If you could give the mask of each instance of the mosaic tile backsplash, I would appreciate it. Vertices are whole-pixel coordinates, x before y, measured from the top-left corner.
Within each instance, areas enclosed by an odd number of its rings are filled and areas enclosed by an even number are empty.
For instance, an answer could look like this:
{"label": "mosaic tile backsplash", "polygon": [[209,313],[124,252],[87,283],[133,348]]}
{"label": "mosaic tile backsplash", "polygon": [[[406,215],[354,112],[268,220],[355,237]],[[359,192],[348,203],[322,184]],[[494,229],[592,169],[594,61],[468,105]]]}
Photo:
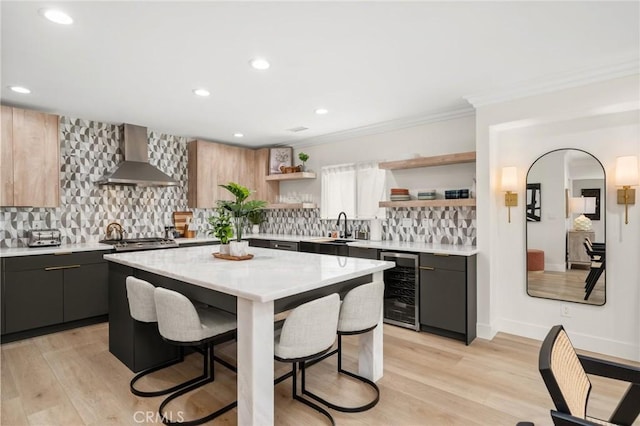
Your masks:
{"label": "mosaic tile backsplash", "polygon": [[[110,222],[116,221],[123,225],[127,238],[164,236],[164,226],[172,225],[172,212],[193,210],[195,223],[199,225],[198,236],[206,236],[206,219],[213,213],[213,209],[187,209],[187,138],[152,132],[148,133],[150,163],[183,184],[173,187],[98,186],[94,182],[115,168],[123,159],[121,128],[115,125],[61,116],[60,121],[60,168],[61,202],[59,208],[30,208],[0,207],[0,247],[25,247],[27,230],[35,228],[60,228],[63,244],[93,242],[106,238],[104,232]],[[476,209],[470,207],[446,208],[409,208],[387,209],[386,219],[382,221],[382,238],[389,240],[476,245]],[[336,229],[334,220],[321,219],[319,209],[267,210],[267,221],[261,225],[261,232],[310,236],[325,236]],[[349,229],[369,232],[369,221],[349,220]],[[411,226],[403,227],[405,218],[411,219]]]}

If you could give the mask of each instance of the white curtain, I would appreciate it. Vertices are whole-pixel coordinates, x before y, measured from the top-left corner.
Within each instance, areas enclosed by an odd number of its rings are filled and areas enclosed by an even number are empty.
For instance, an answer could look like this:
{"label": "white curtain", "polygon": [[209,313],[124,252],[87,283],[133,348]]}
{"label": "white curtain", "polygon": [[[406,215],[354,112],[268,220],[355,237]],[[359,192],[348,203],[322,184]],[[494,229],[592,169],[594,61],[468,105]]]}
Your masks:
{"label": "white curtain", "polygon": [[361,163],[356,166],[356,179],[357,185],[356,190],[357,198],[356,203],[357,219],[363,219],[381,218],[385,217],[385,210],[379,207],[379,202],[384,200],[385,192],[386,170],[378,169],[378,163],[373,162],[371,163]]}
{"label": "white curtain", "polygon": [[377,163],[372,163],[346,164],[323,167],[321,171],[321,218],[326,219],[336,219],[340,211],[344,211],[349,219],[362,219],[381,218],[385,216],[384,209],[379,208],[379,201],[384,200],[386,171],[379,169]]}
{"label": "white curtain", "polygon": [[356,169],[355,164],[343,164],[345,165],[326,166],[321,168],[321,218],[326,219],[337,219],[338,214],[343,210],[349,218],[354,218],[356,211]]}

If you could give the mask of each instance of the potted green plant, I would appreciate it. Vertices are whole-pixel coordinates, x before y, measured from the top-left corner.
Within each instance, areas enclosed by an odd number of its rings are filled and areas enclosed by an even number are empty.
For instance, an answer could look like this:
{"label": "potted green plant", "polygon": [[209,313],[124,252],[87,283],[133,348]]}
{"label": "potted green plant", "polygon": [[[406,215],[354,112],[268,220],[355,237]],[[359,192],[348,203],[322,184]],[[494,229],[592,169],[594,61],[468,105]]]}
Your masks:
{"label": "potted green plant", "polygon": [[226,210],[230,213],[235,229],[235,241],[231,241],[230,246],[230,252],[232,256],[243,256],[247,254],[248,242],[242,240],[242,231],[248,214],[253,211],[262,209],[266,206],[266,202],[261,200],[247,200],[252,191],[245,187],[235,182],[229,182],[228,184],[219,186],[229,191],[233,196],[234,200],[219,200],[218,203],[220,207]]}
{"label": "potted green plant", "polygon": [[248,213],[247,217],[248,221],[252,224],[252,233],[257,234],[260,232],[259,225],[265,221],[265,212],[262,208],[258,210],[254,210]]}
{"label": "potted green plant", "polygon": [[233,235],[233,231],[230,213],[225,209],[219,206],[216,210],[216,214],[209,217],[207,222],[211,225],[211,229],[208,230],[208,234],[213,236],[220,241],[219,253],[223,254],[230,254],[229,241]]}
{"label": "potted green plant", "polygon": [[302,161],[301,170],[302,172],[306,171],[306,162],[309,158],[309,155],[303,152],[301,152],[298,154],[298,158]]}

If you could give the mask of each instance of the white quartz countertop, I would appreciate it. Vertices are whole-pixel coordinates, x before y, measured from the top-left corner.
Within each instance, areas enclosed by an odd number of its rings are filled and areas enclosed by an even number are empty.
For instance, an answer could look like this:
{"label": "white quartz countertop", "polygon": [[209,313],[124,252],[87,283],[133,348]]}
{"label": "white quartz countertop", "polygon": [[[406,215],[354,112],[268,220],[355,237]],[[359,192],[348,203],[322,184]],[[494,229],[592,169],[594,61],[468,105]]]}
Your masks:
{"label": "white quartz countertop", "polygon": [[109,250],[113,249],[113,246],[107,244],[97,243],[80,243],[76,244],[64,244],[59,246],[43,247],[38,247],[0,248],[0,258],[5,257],[10,257],[36,255],[53,254],[90,251]]}
{"label": "white quartz countertop", "polygon": [[175,238],[174,240],[180,247],[180,245],[184,245],[200,243],[214,243],[219,242],[219,239],[210,237],[195,237],[193,238]]}
{"label": "white quartz countertop", "polygon": [[[394,251],[403,251],[427,253],[456,255],[463,256],[470,256],[478,253],[477,246],[430,243],[418,242],[410,242],[390,240],[379,241],[363,240],[356,240],[346,244],[349,246],[367,248],[373,248]],[[246,238],[252,238],[270,240],[297,241],[299,242],[304,241],[312,242],[317,241],[327,241],[332,239],[320,236],[307,236],[274,234],[247,234]]]}
{"label": "white quartz countertop", "polygon": [[255,256],[252,260],[236,261],[213,258],[212,253],[218,251],[219,246],[200,246],[171,249],[105,254],[104,259],[117,263],[243,298],[263,302],[271,301],[394,267],[393,262],[267,249],[252,247],[248,251]]}

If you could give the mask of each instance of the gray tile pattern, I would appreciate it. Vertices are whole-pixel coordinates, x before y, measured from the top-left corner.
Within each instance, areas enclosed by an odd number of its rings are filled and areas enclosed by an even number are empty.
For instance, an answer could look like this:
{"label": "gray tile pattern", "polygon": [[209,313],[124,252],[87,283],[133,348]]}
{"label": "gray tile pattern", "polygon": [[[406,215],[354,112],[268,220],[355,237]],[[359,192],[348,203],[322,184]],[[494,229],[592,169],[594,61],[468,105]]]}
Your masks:
{"label": "gray tile pattern", "polygon": [[[165,226],[172,224],[172,212],[192,210],[194,214],[194,221],[200,230],[197,236],[206,236],[207,218],[214,213],[212,209],[187,209],[187,138],[148,131],[150,163],[183,184],[175,187],[98,186],[94,182],[115,168],[123,159],[121,128],[117,125],[61,116],[60,121],[60,170],[61,202],[59,208],[28,208],[0,207],[0,247],[25,247],[27,230],[35,228],[56,228],[61,230],[63,244],[93,242],[105,238],[104,231],[109,222],[117,221],[123,225],[127,238],[163,236]],[[418,241],[471,245],[476,245],[476,226],[475,207],[454,208],[387,209],[387,216],[382,225],[383,240]],[[319,209],[298,209],[294,210],[268,210],[266,222],[261,225],[261,232],[307,236],[326,235],[336,229],[335,220],[321,220]],[[369,221],[349,220],[350,229],[369,230]],[[402,218],[412,218],[411,227],[402,227]]]}

